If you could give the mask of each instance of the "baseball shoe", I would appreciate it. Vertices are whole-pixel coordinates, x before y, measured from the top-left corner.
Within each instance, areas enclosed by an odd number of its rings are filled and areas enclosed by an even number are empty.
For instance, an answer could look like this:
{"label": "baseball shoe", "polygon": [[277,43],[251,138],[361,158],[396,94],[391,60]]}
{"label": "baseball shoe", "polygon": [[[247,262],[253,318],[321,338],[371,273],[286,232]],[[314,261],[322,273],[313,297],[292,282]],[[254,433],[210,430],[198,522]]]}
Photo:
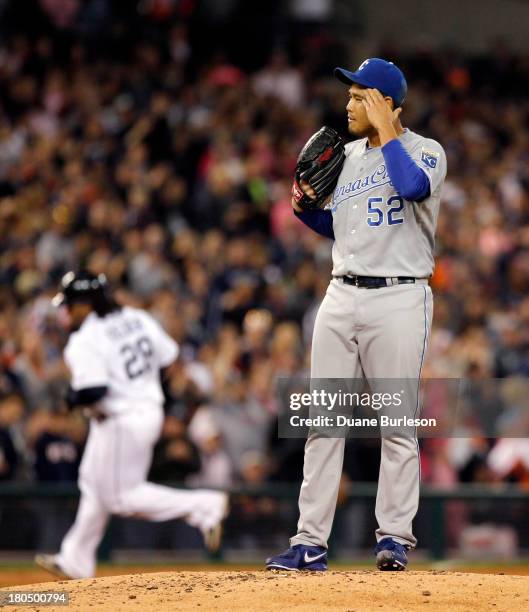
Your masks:
{"label": "baseball shoe", "polygon": [[269,570],[276,570],[297,571],[301,570],[316,571],[327,571],[327,549],[320,546],[311,546],[299,544],[293,546],[279,555],[270,558],[266,560],[266,568]]}
{"label": "baseball shoe", "polygon": [[386,571],[404,571],[408,562],[407,556],[408,546],[400,544],[391,538],[384,538],[375,546],[374,553],[376,556],[376,563],[379,570]]}
{"label": "baseball shoe", "polygon": [[218,493],[221,497],[220,503],[221,507],[219,515],[219,520],[211,527],[201,529],[206,547],[210,552],[215,552],[219,550],[221,544],[223,531],[223,523],[229,512],[229,496],[225,493]]}
{"label": "baseball shoe", "polygon": [[57,561],[55,555],[45,554],[37,554],[34,559],[35,563],[43,569],[49,572],[54,575],[64,579],[73,579],[73,577],[67,574],[60,565]]}

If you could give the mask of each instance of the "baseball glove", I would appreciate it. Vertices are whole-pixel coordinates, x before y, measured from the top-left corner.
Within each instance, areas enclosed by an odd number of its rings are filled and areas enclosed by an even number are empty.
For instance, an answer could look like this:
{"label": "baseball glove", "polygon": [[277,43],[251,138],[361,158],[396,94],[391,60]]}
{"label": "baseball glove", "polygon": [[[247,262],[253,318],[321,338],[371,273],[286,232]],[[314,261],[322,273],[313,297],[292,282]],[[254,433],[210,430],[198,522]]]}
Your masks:
{"label": "baseball glove", "polygon": [[[304,210],[310,210],[323,208],[327,197],[334,191],[345,159],[345,152],[343,140],[334,129],[324,126],[309,139],[301,151],[298,157],[292,191],[292,195],[297,205]],[[315,199],[311,198],[302,191],[301,180],[308,182],[317,195]]]}

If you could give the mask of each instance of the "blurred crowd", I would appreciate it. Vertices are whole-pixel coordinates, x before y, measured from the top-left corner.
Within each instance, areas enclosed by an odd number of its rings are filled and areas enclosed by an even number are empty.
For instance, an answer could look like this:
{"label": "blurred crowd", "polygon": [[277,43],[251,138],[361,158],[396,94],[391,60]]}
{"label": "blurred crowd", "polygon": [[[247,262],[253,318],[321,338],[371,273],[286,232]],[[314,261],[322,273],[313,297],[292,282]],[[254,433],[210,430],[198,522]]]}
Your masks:
{"label": "blurred crowd", "polygon": [[[331,276],[330,242],[309,230],[292,215],[289,193],[297,154],[308,137],[324,123],[346,135],[346,89],[322,68],[330,39],[310,31],[303,41],[306,60],[293,59],[286,48],[271,49],[267,62],[251,72],[218,51],[198,66],[184,20],[174,22],[159,39],[142,38],[113,61],[78,42],[58,46],[51,37],[7,36],[0,50],[0,479],[74,480],[88,426],[79,414],[65,414],[61,399],[69,376],[60,355],[67,336],[61,319],[50,303],[62,273],[81,266],[107,275],[119,301],[148,309],[181,345],[181,358],[171,380],[171,394],[164,429],[153,460],[150,478],[221,487],[275,481],[300,481],[303,441],[277,440],[275,384],[280,377],[309,372],[310,343],[315,314]],[[377,53],[400,64],[409,78],[410,89],[402,117],[405,125],[442,143],[449,159],[437,234],[436,269],[431,282],[435,297],[435,315],[425,377],[469,379],[483,393],[479,380],[502,379],[479,405],[489,405],[511,434],[525,418],[529,365],[529,55],[514,54],[499,40],[487,54],[472,58],[421,49],[405,53],[388,44]],[[460,481],[529,481],[529,450],[523,438],[502,451],[476,418],[468,418],[465,430],[452,440],[422,440],[425,481],[450,485]],[[376,479],[377,453],[355,441],[346,465],[346,480]]]}

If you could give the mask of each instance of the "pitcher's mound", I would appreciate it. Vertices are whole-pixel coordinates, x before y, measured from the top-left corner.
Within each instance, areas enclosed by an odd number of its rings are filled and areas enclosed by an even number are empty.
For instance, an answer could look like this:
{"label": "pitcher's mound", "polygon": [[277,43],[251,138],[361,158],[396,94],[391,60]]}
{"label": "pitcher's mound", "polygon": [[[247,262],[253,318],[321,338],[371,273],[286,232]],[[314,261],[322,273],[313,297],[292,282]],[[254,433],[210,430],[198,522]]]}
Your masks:
{"label": "pitcher's mound", "polygon": [[[106,577],[86,580],[51,582],[23,587],[24,590],[66,590],[70,596],[70,606],[61,608],[39,607],[43,610],[108,610],[113,612],[129,610],[164,612],[168,610],[277,611],[311,611],[326,610],[347,611],[386,610],[407,612],[418,610],[431,612],[492,610],[496,611],[529,610],[529,577],[488,574],[475,574],[444,571],[413,571],[394,573],[386,573],[375,571],[331,571],[324,574],[300,572],[291,573],[261,572],[202,572],[178,571]],[[20,607],[10,606],[10,610],[26,611],[39,608],[27,606]],[[1,591],[16,590],[12,587]]]}

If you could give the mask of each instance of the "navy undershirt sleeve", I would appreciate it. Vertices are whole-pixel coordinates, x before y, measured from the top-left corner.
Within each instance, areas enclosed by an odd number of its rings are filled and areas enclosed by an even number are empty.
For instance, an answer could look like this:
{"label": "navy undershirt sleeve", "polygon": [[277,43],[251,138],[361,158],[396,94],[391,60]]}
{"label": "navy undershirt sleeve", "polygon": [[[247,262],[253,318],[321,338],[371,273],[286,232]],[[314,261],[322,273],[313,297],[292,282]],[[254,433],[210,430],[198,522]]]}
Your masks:
{"label": "navy undershirt sleeve", "polygon": [[69,408],[72,409],[76,406],[80,405],[87,406],[95,403],[99,401],[104,397],[108,390],[106,386],[102,386],[100,387],[96,387],[86,388],[78,390],[74,390],[70,387],[68,388],[66,396],[66,402]]}
{"label": "navy undershirt sleeve", "polygon": [[295,215],[306,225],[319,234],[334,240],[333,217],[330,210],[321,210],[317,209],[317,210],[304,211],[300,213],[294,211]]}
{"label": "navy undershirt sleeve", "polygon": [[382,147],[382,151],[390,179],[397,192],[405,199],[411,201],[419,201],[423,200],[430,195],[430,183],[427,175],[417,164],[396,138],[387,143]]}

